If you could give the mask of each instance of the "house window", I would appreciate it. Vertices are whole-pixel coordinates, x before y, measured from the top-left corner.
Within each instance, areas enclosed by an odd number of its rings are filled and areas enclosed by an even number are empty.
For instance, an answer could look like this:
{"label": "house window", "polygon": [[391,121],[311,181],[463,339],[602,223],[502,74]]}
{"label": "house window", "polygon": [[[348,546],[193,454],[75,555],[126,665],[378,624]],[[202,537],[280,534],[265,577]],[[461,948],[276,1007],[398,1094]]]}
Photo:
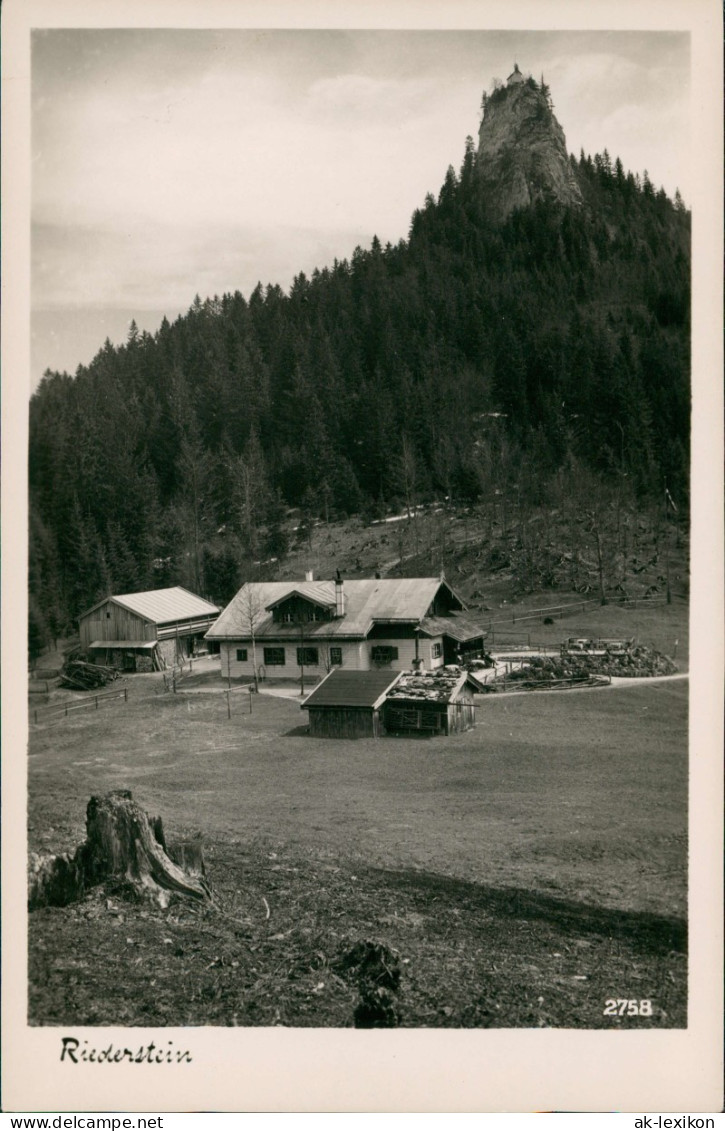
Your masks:
{"label": "house window", "polygon": [[330,651],[329,653],[331,666],[342,666],[342,647],[330,647]]}
{"label": "house window", "polygon": [[442,655],[442,645],[438,642],[434,642],[432,645],[431,652],[432,658],[440,658]]}
{"label": "house window", "polygon": [[237,648],[236,651],[236,660],[239,662],[246,662],[247,660],[248,652],[246,648]]}
{"label": "house window", "polygon": [[318,662],[318,649],[315,647],[301,647],[297,649],[297,662],[298,666],[317,666]]}
{"label": "house window", "polygon": [[282,613],[281,619],[283,623],[294,623],[294,613],[290,611],[286,611]]}
{"label": "house window", "polygon": [[281,647],[264,647],[264,662],[266,666],[285,666],[285,649]]}
{"label": "house window", "polygon": [[382,666],[389,664],[394,660],[398,660],[398,648],[393,646],[385,645],[380,645],[371,647],[371,661],[375,664]]}

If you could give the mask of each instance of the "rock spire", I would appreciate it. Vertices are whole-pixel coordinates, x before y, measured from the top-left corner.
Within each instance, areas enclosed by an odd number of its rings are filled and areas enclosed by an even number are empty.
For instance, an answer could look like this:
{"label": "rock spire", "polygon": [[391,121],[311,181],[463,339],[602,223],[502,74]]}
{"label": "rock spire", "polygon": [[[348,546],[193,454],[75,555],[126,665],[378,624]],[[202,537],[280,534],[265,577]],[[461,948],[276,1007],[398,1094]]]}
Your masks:
{"label": "rock spire", "polygon": [[580,205],[582,201],[580,190],[568,158],[564,133],[553,112],[548,88],[521,74],[517,65],[505,86],[500,86],[482,100],[483,116],[480,127],[476,162],[477,174],[488,212],[492,220],[501,223],[516,209],[524,208],[540,200],[554,201],[567,205]]}

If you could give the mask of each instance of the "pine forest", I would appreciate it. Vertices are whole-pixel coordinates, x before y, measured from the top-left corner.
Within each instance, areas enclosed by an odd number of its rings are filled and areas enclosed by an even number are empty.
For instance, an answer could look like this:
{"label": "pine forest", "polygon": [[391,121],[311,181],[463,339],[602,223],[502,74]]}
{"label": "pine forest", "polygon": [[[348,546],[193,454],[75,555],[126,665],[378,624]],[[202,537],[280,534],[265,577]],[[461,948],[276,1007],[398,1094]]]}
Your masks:
{"label": "pine forest", "polygon": [[70,631],[80,612],[104,595],[181,584],[222,604],[250,577],[274,576],[293,538],[291,509],[299,527],[352,516],[369,519],[436,500],[456,508],[575,509],[592,516],[598,508],[658,509],[665,497],[683,521],[688,513],[690,382],[690,217],[678,193],[674,199],[606,153],[567,159],[582,200],[576,207],[544,198],[496,223],[487,214],[470,137],[459,170],[449,168],[437,198],[429,195],[412,216],[407,240],[383,246],[377,238],[345,259],[296,277],[288,293],[275,285],[194,300],[186,315],[148,335],[132,324],[124,345],[105,343],[91,363],[71,374],[47,371],[30,404],[30,647]]}

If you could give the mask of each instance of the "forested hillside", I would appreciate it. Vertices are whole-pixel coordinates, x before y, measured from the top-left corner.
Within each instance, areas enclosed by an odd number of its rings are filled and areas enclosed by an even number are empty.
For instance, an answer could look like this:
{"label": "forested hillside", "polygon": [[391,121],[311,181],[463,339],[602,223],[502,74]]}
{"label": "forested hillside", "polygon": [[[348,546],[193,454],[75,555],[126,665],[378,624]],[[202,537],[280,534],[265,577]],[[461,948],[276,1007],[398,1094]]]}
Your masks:
{"label": "forested hillside", "polygon": [[437,200],[430,196],[414,214],[406,242],[354,250],[350,259],[296,278],[288,295],[274,285],[194,302],[187,315],[149,335],[132,326],[125,346],[105,344],[91,364],[72,375],[47,372],[30,407],[30,478],[31,630],[38,638],[63,632],[86,606],[105,594],[180,583],[223,602],[252,563],[286,551],[286,508],[300,507],[305,520],[409,506],[433,496],[477,503],[509,490],[539,506],[586,482],[594,493],[612,486],[642,507],[668,490],[682,514],[688,510],[690,218],[683,205],[604,155],[569,159],[584,202],[576,207],[543,201],[515,212],[500,226],[487,219],[470,138],[459,173],[449,169]]}

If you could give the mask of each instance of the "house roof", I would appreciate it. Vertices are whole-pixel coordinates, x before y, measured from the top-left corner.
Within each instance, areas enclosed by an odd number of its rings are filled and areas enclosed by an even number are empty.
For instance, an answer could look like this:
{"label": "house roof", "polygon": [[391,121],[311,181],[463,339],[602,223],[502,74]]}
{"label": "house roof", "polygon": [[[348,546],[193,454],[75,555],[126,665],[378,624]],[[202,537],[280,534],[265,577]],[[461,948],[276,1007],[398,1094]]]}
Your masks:
{"label": "house roof", "polygon": [[[460,605],[464,604],[447,583],[439,578],[417,578],[346,580],[343,589],[345,605],[344,616],[325,621],[305,623],[304,638],[311,641],[317,638],[364,638],[375,622],[417,624],[425,617],[441,587],[446,588]],[[271,609],[286,597],[298,592],[319,604],[330,606],[335,604],[335,583],[330,580],[309,583],[289,582],[246,583],[225,609],[206,635],[210,639],[243,639],[251,637],[249,607],[250,599],[257,611],[254,621],[255,638],[267,637],[298,639],[300,634],[299,625],[274,623]]]}
{"label": "house roof", "polygon": [[113,595],[99,602],[80,616],[85,617],[109,600],[150,622],[160,624],[196,618],[216,616],[221,610],[216,606],[180,586],[156,590],[122,595]]}
{"label": "house roof", "polygon": [[445,635],[461,643],[488,635],[488,628],[484,628],[483,624],[469,614],[455,612],[445,617],[425,617],[421,622],[421,628],[427,634],[433,636]]}
{"label": "house roof", "polygon": [[317,582],[306,582],[298,583],[271,602],[265,607],[272,609],[285,600],[294,595],[302,597],[318,605],[325,607],[335,607],[336,602],[334,590],[334,583],[330,582],[321,581]]}
{"label": "house roof", "polygon": [[304,709],[311,707],[330,707],[377,708],[384,700],[388,692],[400,677],[401,673],[375,670],[366,671],[356,670],[334,669],[312,692],[300,706]]}

